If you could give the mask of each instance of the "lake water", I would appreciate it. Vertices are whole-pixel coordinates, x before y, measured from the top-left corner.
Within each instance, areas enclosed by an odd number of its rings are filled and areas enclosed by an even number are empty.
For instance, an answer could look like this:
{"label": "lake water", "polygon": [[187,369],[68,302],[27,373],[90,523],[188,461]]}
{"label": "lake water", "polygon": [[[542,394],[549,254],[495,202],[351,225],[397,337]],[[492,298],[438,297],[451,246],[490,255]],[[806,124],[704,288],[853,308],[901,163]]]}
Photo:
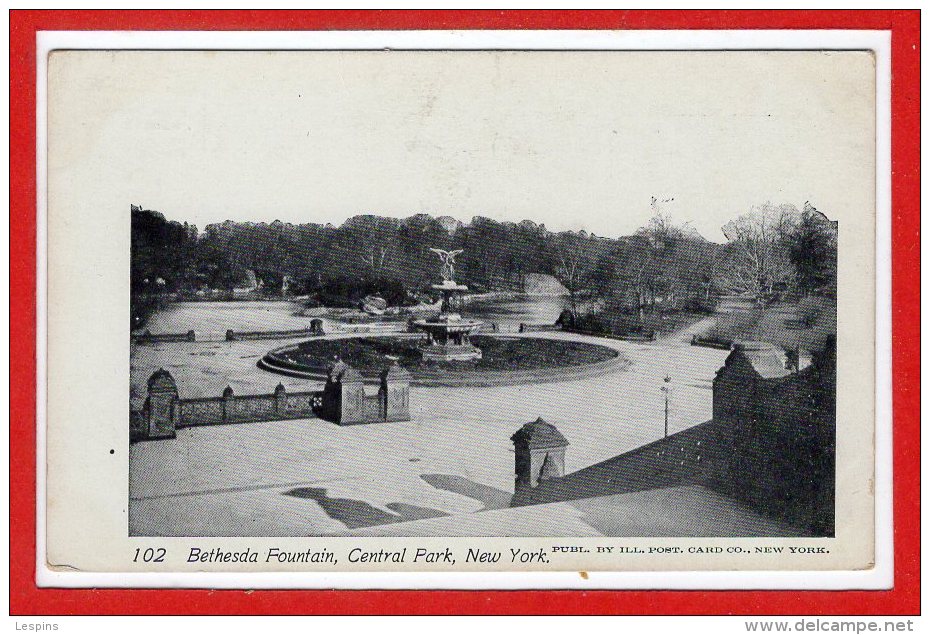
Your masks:
{"label": "lake water", "polygon": [[461,314],[490,322],[494,322],[506,327],[518,327],[520,323],[547,324],[554,324],[562,311],[572,306],[568,296],[549,296],[520,294],[505,298],[470,298],[460,310]]}
{"label": "lake water", "polygon": [[[185,333],[189,328],[196,331],[198,339],[224,340],[226,329],[242,331],[309,328],[311,318],[297,315],[301,308],[300,303],[284,301],[232,301],[228,302],[176,302],[156,312],[144,327],[155,333]],[[521,323],[544,324],[554,324],[562,310],[571,307],[568,296],[551,296],[519,294],[504,298],[484,297],[470,297],[459,311],[463,315],[486,321],[497,323],[503,331],[516,331]],[[580,303],[579,308],[583,313],[585,306]]]}

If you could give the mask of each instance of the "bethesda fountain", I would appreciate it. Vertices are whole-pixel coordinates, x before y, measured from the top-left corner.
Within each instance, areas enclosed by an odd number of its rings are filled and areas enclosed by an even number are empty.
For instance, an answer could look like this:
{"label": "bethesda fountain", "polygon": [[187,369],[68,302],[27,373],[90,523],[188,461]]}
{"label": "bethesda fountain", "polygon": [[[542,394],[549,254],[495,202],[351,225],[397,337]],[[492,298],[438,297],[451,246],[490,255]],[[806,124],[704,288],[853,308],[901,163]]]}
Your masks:
{"label": "bethesda fountain", "polygon": [[454,260],[463,250],[446,251],[432,248],[442,261],[442,282],[431,286],[443,296],[439,313],[412,321],[411,326],[418,334],[400,333],[383,334],[357,333],[314,334],[310,339],[270,350],[257,364],[265,370],[300,378],[323,381],[330,377],[334,357],[338,358],[366,377],[373,379],[382,373],[386,360],[391,360],[411,373],[413,383],[422,386],[494,386],[591,377],[625,367],[629,362],[612,347],[590,342],[529,335],[505,335],[477,334],[484,323],[456,313],[456,298],[469,288],[454,281]]}
{"label": "bethesda fountain", "polygon": [[415,320],[413,324],[418,329],[426,333],[427,341],[420,349],[424,361],[444,362],[477,360],[482,358],[482,351],[470,342],[470,335],[479,330],[482,325],[481,321],[464,318],[453,310],[455,297],[468,290],[466,285],[457,284],[454,280],[454,267],[455,257],[462,253],[461,249],[449,251],[433,248],[429,248],[442,260],[442,283],[430,285],[442,294],[441,308],[439,316]]}

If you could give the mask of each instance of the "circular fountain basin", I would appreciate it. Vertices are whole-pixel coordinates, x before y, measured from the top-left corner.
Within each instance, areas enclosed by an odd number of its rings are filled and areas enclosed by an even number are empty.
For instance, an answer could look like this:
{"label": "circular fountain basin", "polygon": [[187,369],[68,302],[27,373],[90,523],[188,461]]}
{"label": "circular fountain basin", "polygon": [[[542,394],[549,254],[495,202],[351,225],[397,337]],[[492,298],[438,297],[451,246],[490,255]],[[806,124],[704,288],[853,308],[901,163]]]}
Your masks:
{"label": "circular fountain basin", "polygon": [[265,370],[308,379],[325,380],[329,368],[337,356],[367,377],[375,378],[391,358],[397,358],[399,364],[411,374],[413,384],[424,386],[490,386],[575,380],[622,370],[630,363],[615,348],[591,342],[539,336],[476,335],[470,339],[482,353],[481,357],[467,360],[435,361],[424,355],[425,336],[419,333],[375,337],[317,338],[271,350],[258,364]]}
{"label": "circular fountain basin", "polygon": [[480,327],[484,323],[479,321],[459,318],[456,313],[446,317],[419,319],[412,322],[416,327],[433,332],[464,333],[471,333]]}
{"label": "circular fountain basin", "polygon": [[421,354],[424,361],[431,362],[464,362],[481,359],[483,355],[482,350],[471,343],[469,335],[480,328],[483,323],[477,320],[463,319],[458,313],[443,313],[436,318],[430,318],[415,320],[413,324],[418,329],[427,333],[429,338],[427,343],[421,346]]}

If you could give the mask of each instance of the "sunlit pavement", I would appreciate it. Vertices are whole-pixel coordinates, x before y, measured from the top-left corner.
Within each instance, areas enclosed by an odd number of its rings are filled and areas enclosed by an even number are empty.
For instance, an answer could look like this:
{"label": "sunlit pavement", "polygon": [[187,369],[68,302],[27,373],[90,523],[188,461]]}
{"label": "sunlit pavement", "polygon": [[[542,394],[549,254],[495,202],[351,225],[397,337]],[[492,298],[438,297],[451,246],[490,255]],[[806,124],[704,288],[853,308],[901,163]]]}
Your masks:
{"label": "sunlit pavement", "polygon": [[[570,473],[662,437],[664,429],[663,377],[670,376],[669,430],[671,434],[711,418],[711,381],[728,352],[691,346],[678,338],[643,344],[555,333],[551,336],[584,339],[616,348],[632,362],[625,370],[578,381],[481,388],[411,388],[411,422],[342,427],[320,420],[302,420],[179,429],[177,438],[133,444],[130,453],[130,530],[136,535],[311,535],[341,533],[351,529],[389,527],[396,535],[398,523],[448,515],[464,514],[502,507],[513,490],[514,456],[510,437],[521,424],[541,416],[558,427],[570,442],[565,467]],[[218,396],[228,384],[239,394],[269,393],[279,382],[293,390],[319,387],[317,383],[283,377],[257,368],[256,361],[267,351],[290,341],[204,342],[132,347],[132,400],[135,408],[144,400],[145,380],[160,366],[172,371],[183,397]],[[263,317],[262,328],[296,328],[292,318],[272,307]]]}

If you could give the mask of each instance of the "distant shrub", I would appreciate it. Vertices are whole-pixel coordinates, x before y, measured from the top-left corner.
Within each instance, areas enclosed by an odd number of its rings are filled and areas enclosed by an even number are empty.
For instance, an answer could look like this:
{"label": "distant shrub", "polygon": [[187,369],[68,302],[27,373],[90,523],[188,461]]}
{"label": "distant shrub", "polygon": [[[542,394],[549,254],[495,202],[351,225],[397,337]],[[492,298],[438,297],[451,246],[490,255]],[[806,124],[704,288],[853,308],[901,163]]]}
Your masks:
{"label": "distant shrub", "polygon": [[797,321],[807,327],[812,326],[817,320],[823,312],[827,302],[823,298],[813,297],[804,297],[798,304],[796,310]]}
{"label": "distant shrub", "polygon": [[400,280],[388,278],[355,279],[346,277],[330,279],[318,286],[310,292],[306,305],[310,307],[353,308],[358,306],[366,296],[379,296],[385,300],[389,306],[408,306],[416,304],[416,300]]}
{"label": "distant shrub", "polygon": [[707,299],[696,297],[685,300],[680,306],[680,310],[691,313],[704,314],[711,314],[715,312],[716,308],[716,300],[712,299]]}
{"label": "distant shrub", "polygon": [[575,318],[574,328],[580,331],[597,335],[609,335],[623,337],[645,335],[651,334],[653,330],[645,325],[634,316],[620,313],[613,314],[603,313],[589,313]]}
{"label": "distant shrub", "polygon": [[130,326],[131,330],[139,329],[145,325],[150,317],[158,310],[164,307],[167,303],[166,297],[160,294],[136,293],[132,293],[130,299],[130,314],[131,322]]}

